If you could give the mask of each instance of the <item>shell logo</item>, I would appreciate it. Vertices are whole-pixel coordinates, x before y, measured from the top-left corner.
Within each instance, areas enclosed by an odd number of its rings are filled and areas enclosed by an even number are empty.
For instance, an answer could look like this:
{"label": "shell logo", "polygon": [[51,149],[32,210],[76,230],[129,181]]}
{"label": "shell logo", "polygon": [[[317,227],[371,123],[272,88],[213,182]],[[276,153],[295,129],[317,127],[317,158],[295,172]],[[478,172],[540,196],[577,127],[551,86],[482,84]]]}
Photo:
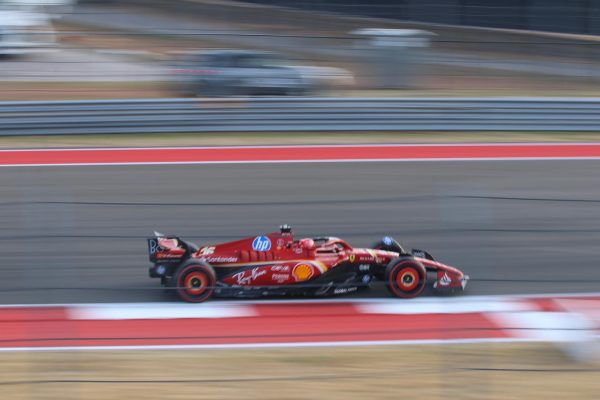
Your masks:
{"label": "shell logo", "polygon": [[309,264],[298,264],[292,269],[292,274],[296,280],[297,281],[305,281],[309,279],[313,276],[314,273],[313,266]]}

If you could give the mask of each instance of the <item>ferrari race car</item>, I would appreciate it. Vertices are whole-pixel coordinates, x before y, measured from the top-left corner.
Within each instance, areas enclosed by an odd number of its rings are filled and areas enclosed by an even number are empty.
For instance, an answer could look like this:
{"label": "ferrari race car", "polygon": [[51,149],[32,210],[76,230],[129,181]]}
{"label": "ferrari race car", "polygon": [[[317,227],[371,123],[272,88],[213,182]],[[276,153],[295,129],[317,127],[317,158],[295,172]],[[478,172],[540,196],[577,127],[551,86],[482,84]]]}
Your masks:
{"label": "ferrari race car", "polygon": [[374,280],[383,281],[393,296],[404,298],[412,298],[420,295],[429,282],[436,292],[454,292],[464,290],[469,278],[459,270],[435,261],[430,254],[422,250],[405,251],[399,243],[390,237],[385,237],[371,248],[354,248],[344,241],[335,237],[322,237],[295,239],[290,226],[282,225],[280,231],[221,244],[198,247],[175,236],[166,236],[158,233],[148,240],[149,259],[154,265],[148,270],[151,278],[160,278],[163,285],[171,289],[183,300],[190,302],[202,302],[214,295],[221,297],[249,297],[295,295],[323,296],[351,293],[367,287]]}

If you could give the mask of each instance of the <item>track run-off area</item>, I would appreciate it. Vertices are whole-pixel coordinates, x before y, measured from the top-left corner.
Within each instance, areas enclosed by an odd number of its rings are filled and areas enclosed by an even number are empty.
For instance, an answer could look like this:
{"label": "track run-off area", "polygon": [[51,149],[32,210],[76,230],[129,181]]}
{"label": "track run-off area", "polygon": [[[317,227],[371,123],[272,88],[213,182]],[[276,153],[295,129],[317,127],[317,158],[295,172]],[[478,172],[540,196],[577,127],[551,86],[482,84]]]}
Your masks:
{"label": "track run-off area", "polygon": [[210,302],[200,305],[164,303],[84,304],[36,306],[0,306],[0,351],[66,350],[167,349],[195,348],[203,349],[274,347],[351,346],[405,344],[466,343],[538,341],[564,342],[591,341],[600,331],[600,294],[529,296],[475,296],[442,301],[429,298],[403,301],[385,300],[280,301]]}
{"label": "track run-off area", "polygon": [[[364,145],[56,149],[0,150],[0,175],[0,274],[0,333],[0,349],[178,346],[245,346],[374,343],[501,340],[557,340],[567,323],[576,331],[596,331],[600,278],[599,257],[600,223],[600,143],[540,144]],[[381,283],[359,294],[322,301],[299,299],[252,301],[211,301],[199,305],[177,304],[147,274],[148,263],[145,240],[155,230],[184,237],[199,244],[210,244],[272,231],[285,222],[292,225],[297,236],[335,235],[348,240],[352,245],[366,246],[388,234],[410,247],[426,249],[442,262],[458,267],[472,277],[465,295],[440,299],[430,295],[410,301],[391,298]],[[141,338],[139,332],[153,332]]]}

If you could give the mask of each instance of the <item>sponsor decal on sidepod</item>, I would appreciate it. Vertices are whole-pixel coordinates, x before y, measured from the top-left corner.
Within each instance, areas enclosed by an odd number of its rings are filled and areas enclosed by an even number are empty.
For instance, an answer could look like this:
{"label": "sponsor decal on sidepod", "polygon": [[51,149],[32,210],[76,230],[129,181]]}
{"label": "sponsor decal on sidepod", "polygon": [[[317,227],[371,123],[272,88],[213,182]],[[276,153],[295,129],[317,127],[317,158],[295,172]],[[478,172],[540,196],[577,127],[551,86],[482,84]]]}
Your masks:
{"label": "sponsor decal on sidepod", "polygon": [[253,250],[258,251],[269,251],[271,248],[271,243],[270,239],[266,236],[258,236],[253,240],[252,245]]}
{"label": "sponsor decal on sidepod", "polygon": [[309,279],[313,276],[314,272],[313,270],[313,266],[309,264],[300,263],[293,267],[292,273],[296,281],[305,281]]}

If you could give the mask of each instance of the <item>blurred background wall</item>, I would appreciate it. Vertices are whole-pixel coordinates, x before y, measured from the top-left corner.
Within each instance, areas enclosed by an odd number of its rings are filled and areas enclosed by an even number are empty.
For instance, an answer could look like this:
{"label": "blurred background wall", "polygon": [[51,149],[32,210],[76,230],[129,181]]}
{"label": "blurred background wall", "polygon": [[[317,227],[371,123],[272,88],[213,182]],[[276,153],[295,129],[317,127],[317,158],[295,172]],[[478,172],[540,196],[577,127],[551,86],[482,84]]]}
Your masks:
{"label": "blurred background wall", "polygon": [[248,0],[257,3],[299,8],[315,11],[325,11],[366,16],[457,25],[515,29],[540,30],[558,32],[586,34],[600,34],[600,0],[373,0],[369,1],[347,0],[328,0],[324,1],[304,0]]}
{"label": "blurred background wall", "polygon": [[[257,0],[239,1],[217,0],[9,0],[12,5],[21,4],[21,10],[8,10],[5,21],[25,20],[29,4],[68,3],[61,7],[38,7],[35,13],[49,22],[16,29],[0,35],[0,83],[0,98],[8,100],[141,97],[217,96],[206,85],[219,79],[197,71],[215,71],[212,61],[202,60],[202,53],[224,50],[234,50],[261,60],[262,66],[249,71],[248,64],[236,61],[233,72],[220,61],[220,76],[242,74],[254,84],[265,86],[264,75],[278,65],[278,72],[296,75],[294,80],[303,82],[305,89],[281,91],[293,95],[328,96],[404,96],[408,95],[497,96],[535,95],[596,96],[600,93],[600,0],[347,0]],[[44,33],[50,33],[53,40],[40,43]],[[24,37],[18,44],[7,39]],[[274,53],[277,57],[264,57],[265,52]]]}

